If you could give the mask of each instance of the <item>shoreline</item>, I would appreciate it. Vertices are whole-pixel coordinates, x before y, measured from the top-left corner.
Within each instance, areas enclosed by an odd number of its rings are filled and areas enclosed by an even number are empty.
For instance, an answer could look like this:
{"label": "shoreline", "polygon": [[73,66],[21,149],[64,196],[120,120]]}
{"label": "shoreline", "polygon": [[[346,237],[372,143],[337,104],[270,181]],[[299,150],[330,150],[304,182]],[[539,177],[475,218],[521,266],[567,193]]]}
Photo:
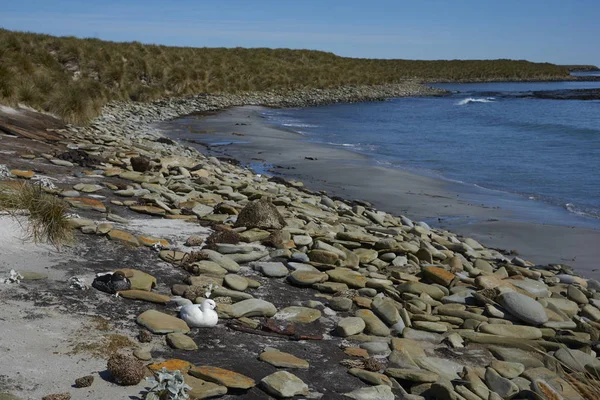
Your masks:
{"label": "shoreline", "polygon": [[529,201],[515,194],[505,195],[500,206],[489,201],[493,194],[483,194],[486,190],[419,174],[410,171],[373,165],[369,156],[342,148],[303,140],[300,134],[290,129],[284,129],[266,123],[259,107],[248,106],[227,109],[211,116],[195,117],[193,122],[184,117],[179,125],[193,124],[195,130],[204,133],[168,132],[179,124],[175,120],[158,126],[170,138],[200,143],[213,154],[235,159],[260,173],[270,169],[269,174],[302,181],[312,190],[325,190],[331,195],[368,201],[381,210],[410,218],[478,240],[491,247],[513,250],[537,263],[563,263],[575,267],[577,272],[589,278],[600,277],[595,271],[600,254],[594,243],[600,242],[600,230],[590,226],[573,226],[553,222],[567,217],[578,218],[565,210],[548,205],[536,216],[525,215],[534,211]]}

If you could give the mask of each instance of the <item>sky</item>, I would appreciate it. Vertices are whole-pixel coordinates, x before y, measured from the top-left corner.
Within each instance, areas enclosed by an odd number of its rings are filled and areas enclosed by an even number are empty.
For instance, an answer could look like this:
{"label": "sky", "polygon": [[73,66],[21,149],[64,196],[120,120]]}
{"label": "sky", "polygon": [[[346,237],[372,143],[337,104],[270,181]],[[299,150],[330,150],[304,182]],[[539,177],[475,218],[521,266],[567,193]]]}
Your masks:
{"label": "sky", "polygon": [[420,59],[490,59],[505,58],[564,64],[600,64],[600,0],[413,0],[409,1],[399,0],[194,0],[76,0],[55,1],[49,0],[0,0],[0,27],[12,30],[37,32],[63,36],[91,37],[115,41],[135,41],[168,45],[200,47],[257,47],[318,49],[349,57]]}

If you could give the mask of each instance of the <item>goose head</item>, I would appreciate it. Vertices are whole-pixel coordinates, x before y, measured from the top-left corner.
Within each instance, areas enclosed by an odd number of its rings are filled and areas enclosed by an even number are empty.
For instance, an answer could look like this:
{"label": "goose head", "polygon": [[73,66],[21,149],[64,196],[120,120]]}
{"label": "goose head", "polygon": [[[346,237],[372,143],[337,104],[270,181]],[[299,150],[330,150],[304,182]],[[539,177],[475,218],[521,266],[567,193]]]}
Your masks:
{"label": "goose head", "polygon": [[207,299],[203,301],[200,306],[200,309],[205,312],[210,310],[214,310],[216,307],[217,306],[214,300],[208,299]]}

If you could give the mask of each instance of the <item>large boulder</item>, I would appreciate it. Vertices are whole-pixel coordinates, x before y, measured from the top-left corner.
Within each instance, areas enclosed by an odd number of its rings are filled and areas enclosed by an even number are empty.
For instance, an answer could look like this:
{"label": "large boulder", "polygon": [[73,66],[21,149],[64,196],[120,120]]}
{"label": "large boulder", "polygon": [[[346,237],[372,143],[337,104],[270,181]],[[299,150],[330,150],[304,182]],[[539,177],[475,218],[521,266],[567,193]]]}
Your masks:
{"label": "large boulder", "polygon": [[250,203],[243,208],[238,216],[235,227],[245,227],[249,229],[255,228],[264,229],[282,229],[286,224],[284,219],[277,209],[269,200],[264,199],[260,199]]}

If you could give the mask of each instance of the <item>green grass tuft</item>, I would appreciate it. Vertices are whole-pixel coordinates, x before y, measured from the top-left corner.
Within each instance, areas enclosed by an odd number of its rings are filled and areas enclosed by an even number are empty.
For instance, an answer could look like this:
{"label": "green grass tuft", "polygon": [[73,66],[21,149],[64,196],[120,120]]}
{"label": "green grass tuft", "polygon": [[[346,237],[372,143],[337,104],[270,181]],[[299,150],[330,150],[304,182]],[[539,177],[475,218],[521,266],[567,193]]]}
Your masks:
{"label": "green grass tuft", "polygon": [[24,226],[27,238],[37,242],[49,242],[58,248],[62,245],[70,242],[73,238],[72,229],[66,217],[66,212],[68,209],[68,204],[57,197],[46,193],[42,190],[40,186],[28,183],[5,183],[0,184],[0,210],[4,210],[8,212],[13,216],[17,216],[19,210],[26,210],[28,213],[28,223]]}

